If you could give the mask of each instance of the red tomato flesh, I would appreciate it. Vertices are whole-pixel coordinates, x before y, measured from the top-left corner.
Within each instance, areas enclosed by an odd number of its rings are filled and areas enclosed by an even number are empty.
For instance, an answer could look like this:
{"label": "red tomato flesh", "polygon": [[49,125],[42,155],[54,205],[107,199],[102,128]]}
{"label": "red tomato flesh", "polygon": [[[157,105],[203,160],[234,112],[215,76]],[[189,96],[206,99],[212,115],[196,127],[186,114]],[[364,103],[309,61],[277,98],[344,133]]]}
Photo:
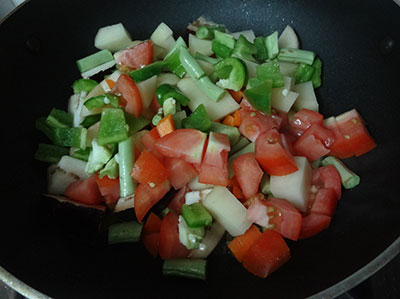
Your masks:
{"label": "red tomato flesh", "polygon": [[330,223],[332,217],[325,215],[313,213],[311,213],[304,217],[303,216],[302,226],[299,238],[304,239],[313,236],[317,234],[328,227]]}
{"label": "red tomato flesh", "polygon": [[138,159],[134,164],[134,166],[131,172],[131,176],[137,181],[142,184],[154,184],[157,186],[165,181],[168,177],[168,171],[155,155],[150,152],[145,150],[141,154]]}
{"label": "red tomato flesh", "polygon": [[116,57],[116,61],[118,65],[124,67],[128,67],[132,69],[138,69],[151,63],[153,59],[154,49],[152,41],[148,40],[139,44],[132,48],[130,48],[120,51]]}
{"label": "red tomato flesh", "polygon": [[117,81],[112,91],[115,94],[121,94],[123,99],[126,101],[125,111],[130,114],[132,114],[135,118],[139,117],[142,111],[142,102],[140,93],[136,85],[129,75],[125,74],[122,74]]}
{"label": "red tomato flesh", "polygon": [[102,177],[104,178],[100,178],[97,174],[96,177],[96,182],[101,195],[103,197],[104,201],[109,207],[113,207],[116,203],[120,197],[120,185],[119,178],[113,179],[111,179],[107,176]]}
{"label": "red tomato flesh", "polygon": [[189,188],[186,186],[184,186],[177,192],[171,201],[168,205],[168,208],[173,211],[178,215],[182,212],[181,211],[183,204],[185,204],[185,196],[188,191],[189,193]]}
{"label": "red tomato flesh", "polygon": [[175,158],[164,158],[164,165],[168,172],[168,179],[175,190],[181,189],[184,186],[197,176],[197,172],[196,171],[191,164],[187,163],[181,159]]}
{"label": "red tomato flesh", "polygon": [[276,270],[284,264],[290,259],[290,250],[280,234],[272,230],[266,230],[253,244],[246,253],[243,258],[242,266],[256,276],[263,278],[267,277],[268,275]]}
{"label": "red tomato flesh", "polygon": [[234,160],[232,165],[234,170],[235,176],[246,199],[250,198],[252,196],[258,192],[258,188],[262,178],[263,172],[256,160],[253,153],[248,153],[238,157]]}
{"label": "red tomato flesh", "polygon": [[315,196],[314,203],[312,204],[311,213],[313,213],[325,215],[332,217],[333,217],[334,213],[335,213],[338,199],[335,190],[331,188],[325,189],[326,188],[322,188],[317,191],[317,192]]}
{"label": "red tomato flesh", "polygon": [[299,138],[294,145],[294,152],[295,152],[297,156],[303,156],[307,158],[310,162],[314,161],[328,154],[329,154],[330,150],[325,147],[320,140],[314,137],[314,135],[305,135],[305,134]]}
{"label": "red tomato flesh", "polygon": [[258,111],[243,110],[243,108],[240,112],[241,119],[242,121],[240,127],[239,125],[239,130],[241,134],[253,142],[255,142],[258,137],[265,132],[277,127],[276,123],[272,117],[268,115],[264,115],[264,114]]}
{"label": "red tomato flesh", "polygon": [[311,110],[305,109],[301,109],[301,110],[294,114],[294,116],[290,124],[292,128],[292,131],[296,133],[300,137],[304,131],[308,129],[311,125],[316,124],[323,125],[323,115],[317,112]]}
{"label": "red tomato flesh", "polygon": [[239,262],[242,262],[244,256],[249,249],[260,236],[262,235],[259,229],[254,225],[252,225],[245,233],[234,238],[228,245],[228,247]]}
{"label": "red tomato flesh", "polygon": [[316,169],[313,171],[312,184],[318,188],[323,188],[328,189],[332,188],[335,192],[337,201],[341,198],[341,179],[339,174],[337,170],[334,166],[330,165],[328,165]]}
{"label": "red tomato flesh", "polygon": [[186,247],[180,243],[179,239],[178,224],[178,216],[171,212],[170,212],[163,218],[160,230],[159,249],[159,253],[161,258],[165,260],[166,259],[185,258],[189,256],[190,251],[186,249]]}
{"label": "red tomato flesh", "polygon": [[95,175],[83,180],[79,180],[74,182],[69,185],[65,191],[65,195],[74,201],[90,205],[95,205],[103,203],[103,199],[97,185],[96,181],[96,177]]}

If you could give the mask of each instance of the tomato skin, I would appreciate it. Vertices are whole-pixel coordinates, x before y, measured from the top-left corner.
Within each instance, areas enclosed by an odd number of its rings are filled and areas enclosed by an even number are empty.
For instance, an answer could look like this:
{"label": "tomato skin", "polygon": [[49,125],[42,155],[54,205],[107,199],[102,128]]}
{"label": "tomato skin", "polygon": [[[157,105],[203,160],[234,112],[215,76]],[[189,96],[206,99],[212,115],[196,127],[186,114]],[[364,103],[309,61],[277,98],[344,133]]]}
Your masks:
{"label": "tomato skin", "polygon": [[117,81],[112,91],[115,94],[121,94],[123,99],[126,101],[125,111],[130,114],[132,114],[135,118],[139,117],[142,111],[142,102],[140,93],[136,85],[129,75],[125,74],[122,74]]}
{"label": "tomato skin", "polygon": [[201,163],[204,145],[206,140],[206,134],[200,131],[193,129],[178,129],[167,135],[159,139],[155,143],[155,147],[158,152],[166,157],[175,158],[179,158],[183,159],[186,163]]}
{"label": "tomato skin", "polygon": [[141,138],[141,142],[145,148],[145,149],[149,150],[153,150],[154,149],[154,145],[159,138],[160,140],[160,137],[156,128],[154,128],[148,132]]}
{"label": "tomato skin", "polygon": [[169,191],[171,187],[167,179],[166,181],[152,188],[147,184],[139,184],[135,192],[135,205],[134,209],[138,220],[141,223],[144,217],[151,208],[153,206]]}
{"label": "tomato skin", "polygon": [[96,180],[96,176],[92,176],[87,179],[75,181],[69,185],[65,191],[65,195],[74,201],[90,205],[95,205],[103,203],[103,199],[97,185]]}
{"label": "tomato skin", "polygon": [[182,207],[185,202],[185,196],[188,191],[189,193],[189,188],[186,186],[184,186],[177,192],[171,201],[168,205],[168,208],[173,211],[178,215],[182,212],[181,211]]}
{"label": "tomato skin", "polygon": [[142,184],[148,184],[152,183],[156,185],[156,186],[164,182],[168,177],[168,172],[164,165],[159,161],[157,157],[150,152],[145,150],[141,154],[134,164],[134,166],[131,172],[131,176],[137,181]]}
{"label": "tomato skin", "polygon": [[97,175],[96,176],[96,182],[101,195],[103,198],[108,207],[110,207],[114,206],[120,197],[120,187],[119,178],[113,179],[111,179],[107,176],[103,176],[105,177],[101,178]]}
{"label": "tomato skin", "polygon": [[246,253],[258,238],[262,235],[259,229],[254,225],[252,225],[245,233],[234,238],[228,245],[228,247],[239,262],[242,262],[243,258]]}
{"label": "tomato skin", "polygon": [[305,109],[301,109],[301,110],[294,114],[294,116],[290,124],[291,127],[293,132],[294,132],[299,136],[301,136],[303,132],[307,130],[311,125],[316,124],[323,125],[323,115],[317,112],[311,110]]}
{"label": "tomato skin", "polygon": [[315,161],[316,160],[328,154],[329,154],[330,150],[325,147],[320,140],[316,138],[312,135],[308,135],[304,135],[299,138],[294,145],[294,152],[299,156],[303,156],[307,158],[309,162]]}
{"label": "tomato skin", "polygon": [[228,184],[228,171],[227,167],[223,167],[223,168],[212,166],[213,165],[202,164],[200,170],[199,178],[198,182],[205,184],[211,184],[221,186],[227,186]]}
{"label": "tomato skin", "polygon": [[268,115],[265,115],[258,111],[242,110],[240,112],[241,119],[242,121],[239,127],[239,130],[241,134],[253,142],[255,142],[258,137],[265,132],[277,127],[276,123],[272,117]]}
{"label": "tomato skin", "polygon": [[264,278],[284,264],[290,259],[290,251],[280,234],[272,230],[266,230],[253,244],[246,253],[243,258],[243,262],[242,264],[246,270],[259,277]]}
{"label": "tomato skin", "polygon": [[235,176],[246,199],[250,198],[252,196],[258,192],[258,188],[262,178],[263,172],[257,162],[255,158],[253,153],[248,153],[238,157],[234,160],[232,164]]}
{"label": "tomato skin", "polygon": [[313,236],[317,234],[328,227],[330,223],[332,217],[325,215],[313,213],[311,213],[304,217],[303,216],[302,226],[300,234],[299,239],[304,239]]}
{"label": "tomato skin", "polygon": [[160,231],[162,221],[155,213],[151,212],[145,223],[143,227],[142,234],[147,234],[156,233]]}
{"label": "tomato skin", "polygon": [[190,251],[185,248],[179,241],[178,222],[178,216],[171,212],[170,212],[166,215],[165,215],[162,221],[160,230],[159,249],[160,258],[164,259],[184,258],[188,257]]}
{"label": "tomato skin", "polygon": [[312,184],[318,188],[323,188],[327,189],[331,188],[335,191],[337,200],[341,199],[341,179],[339,174],[336,168],[332,165],[328,165],[316,169],[313,171]]}
{"label": "tomato skin", "polygon": [[335,190],[331,188],[325,189],[326,188],[322,188],[317,191],[317,192],[315,196],[314,202],[310,211],[312,213],[320,214],[332,217],[335,213],[338,199]]}
{"label": "tomato skin", "polygon": [[138,69],[151,63],[153,59],[154,49],[152,41],[148,40],[139,44],[132,48],[130,48],[120,51],[116,57],[117,64],[122,68],[127,67],[131,69]]}
{"label": "tomato skin", "polygon": [[193,166],[186,162],[181,159],[175,158],[164,158],[164,165],[168,172],[168,179],[175,190],[181,189],[183,187],[187,184],[193,179],[197,176],[197,173]]}
{"label": "tomato skin", "polygon": [[271,175],[286,175],[294,172],[298,170],[298,168],[292,155],[283,148],[281,144],[281,140],[279,132],[275,128],[261,135],[257,139],[255,145],[255,157],[257,161],[266,172]]}

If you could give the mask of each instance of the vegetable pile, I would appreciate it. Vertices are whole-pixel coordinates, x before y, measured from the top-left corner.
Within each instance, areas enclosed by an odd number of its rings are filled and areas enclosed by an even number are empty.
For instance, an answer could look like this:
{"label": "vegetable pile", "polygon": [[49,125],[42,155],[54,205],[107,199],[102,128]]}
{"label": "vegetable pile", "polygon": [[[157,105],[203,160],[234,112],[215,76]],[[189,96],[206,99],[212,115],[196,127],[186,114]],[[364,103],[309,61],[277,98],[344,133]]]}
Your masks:
{"label": "vegetable pile", "polygon": [[108,244],[141,241],[153,257],[160,256],[164,261],[163,274],[205,279],[206,258],[227,234],[231,239],[227,247],[246,270],[263,279],[288,261],[291,253],[284,239],[296,240],[312,237],[328,227],[341,197],[341,184],[346,189],[355,188],[361,179],[339,160],[364,154],[376,147],[356,109],[327,118],[318,112],[318,104],[314,90],[321,86],[322,61],[311,51],[299,49],[299,41],[293,29],[288,25],[280,36],[275,32],[265,37],[255,37],[252,30],[230,33],[223,26],[201,19],[189,25],[188,43],[181,37],[175,40],[171,29],[162,22],[147,41],[133,41],[122,24],[100,28],[95,39],[95,45],[100,51],[76,61],[83,78],[75,81],[67,112],[54,108],[47,117],[37,119],[36,126],[52,142],[39,144],[35,158],[51,164],[48,170],[48,196],[88,208],[108,209],[111,214],[127,210],[136,217],[133,221],[114,223],[108,227]]}

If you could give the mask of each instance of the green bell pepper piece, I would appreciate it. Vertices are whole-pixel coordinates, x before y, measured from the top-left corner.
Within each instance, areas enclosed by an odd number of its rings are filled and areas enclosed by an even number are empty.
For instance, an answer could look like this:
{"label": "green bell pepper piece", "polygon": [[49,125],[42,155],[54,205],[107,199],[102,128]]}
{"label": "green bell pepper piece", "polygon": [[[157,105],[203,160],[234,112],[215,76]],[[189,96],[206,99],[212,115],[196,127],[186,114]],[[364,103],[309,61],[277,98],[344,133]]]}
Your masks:
{"label": "green bell pepper piece", "polygon": [[106,95],[101,95],[93,97],[84,102],[85,107],[89,110],[92,110],[96,108],[100,108],[106,105],[110,105],[115,108],[119,108],[119,99],[116,95],[110,94],[104,94]]}
{"label": "green bell pepper piece", "polygon": [[124,112],[126,122],[129,127],[128,135],[132,135],[141,130],[145,127],[150,124],[150,121],[146,118],[142,116],[140,116],[137,118],[136,118],[130,114],[125,112],[125,114]]}
{"label": "green bell pepper piece", "polygon": [[47,144],[39,144],[38,148],[35,154],[35,159],[43,162],[52,163],[58,163],[59,160],[64,156],[69,154],[69,149],[59,146]]}
{"label": "green bell pepper piece", "polygon": [[275,88],[283,87],[284,86],[284,82],[283,77],[280,72],[280,66],[279,62],[275,59],[267,62],[261,65],[257,66],[256,70],[257,76],[261,81],[269,79],[270,80],[272,80],[272,87]]}
{"label": "green bell pepper piece", "polygon": [[212,122],[203,104],[200,104],[187,118],[183,119],[182,124],[183,128],[191,128],[199,130],[205,132],[209,132],[212,124]]}
{"label": "green bell pepper piece", "polygon": [[82,121],[80,125],[86,128],[88,128],[99,121],[100,121],[101,117],[101,114],[92,114],[94,115],[89,115],[85,117],[83,121]]}
{"label": "green bell pepper piece", "polygon": [[172,48],[171,49],[164,59],[167,68],[176,75],[180,78],[181,78],[185,75],[186,71],[184,67],[181,62],[180,57],[181,48],[187,48],[187,46],[185,42],[182,37],[179,37]]}
{"label": "green bell pepper piece", "polygon": [[136,83],[139,82],[144,81],[156,75],[160,74],[165,66],[165,62],[163,61],[158,61],[141,68],[133,71],[129,73],[129,75]]}
{"label": "green bell pepper piece", "polygon": [[235,44],[235,47],[233,51],[233,54],[241,58],[245,59],[249,61],[256,61],[253,57],[253,55],[257,53],[257,49],[255,45],[247,40],[246,37],[241,34],[237,40]]}
{"label": "green bell pepper piece", "polygon": [[267,114],[270,114],[271,110],[271,102],[272,80],[264,80],[262,81],[258,79],[254,78],[256,80],[252,80],[252,86],[247,88],[244,93],[246,97],[254,108],[258,110]]}
{"label": "green bell pepper piece", "polygon": [[322,83],[321,82],[322,65],[322,61],[318,58],[316,58],[313,63],[312,66],[314,69],[314,71],[311,78],[312,83],[314,88],[316,88],[320,87]]}
{"label": "green bell pepper piece", "polygon": [[89,93],[94,87],[98,85],[98,82],[94,80],[88,79],[78,79],[73,83],[72,87],[75,94],[79,94],[82,92],[84,92]]}
{"label": "green bell pepper piece", "polygon": [[76,127],[74,128],[53,128],[53,140],[54,144],[61,146],[68,147],[72,147],[84,149],[86,148],[86,141],[87,129],[85,128]]}
{"label": "green bell pepper piece", "polygon": [[182,207],[181,212],[184,219],[188,227],[193,228],[203,227],[211,225],[212,221],[212,217],[208,211],[199,203],[194,203],[190,205],[184,204]]}
{"label": "green bell pepper piece", "polygon": [[80,149],[76,151],[72,154],[72,157],[82,160],[87,162],[92,149],[89,147],[85,148],[87,149]]}
{"label": "green bell pepper piece", "polygon": [[216,64],[214,70],[217,76],[220,80],[216,84],[216,85],[226,89],[231,89],[235,91],[239,91],[243,87],[246,77],[246,69],[244,65],[240,59],[233,57],[229,57]]}
{"label": "green bell pepper piece", "polygon": [[57,128],[68,128],[72,127],[73,123],[73,116],[65,111],[54,108],[53,108],[47,118],[47,123],[50,127]]}
{"label": "green bell pepper piece", "polygon": [[216,31],[214,32],[215,36],[215,37],[212,41],[212,50],[216,55],[217,57],[226,58],[231,56],[235,47],[236,40],[230,35],[222,32]]}
{"label": "green bell pepper piece", "polygon": [[263,37],[258,37],[254,40],[254,44],[256,48],[256,55],[255,53],[256,58],[259,62],[263,62],[267,60],[268,58],[268,54],[265,42],[265,38]]}
{"label": "green bell pepper piece", "polygon": [[128,126],[126,122],[123,110],[118,108],[106,108],[102,111],[100,123],[97,139],[99,145],[104,145],[113,143],[117,143],[127,138],[129,130]]}
{"label": "green bell pepper piece", "polygon": [[190,99],[185,96],[180,92],[179,92],[177,88],[171,85],[167,84],[163,84],[159,86],[158,86],[156,90],[156,96],[157,100],[162,107],[163,105],[165,100],[169,98],[174,98],[176,101],[185,106],[190,102]]}

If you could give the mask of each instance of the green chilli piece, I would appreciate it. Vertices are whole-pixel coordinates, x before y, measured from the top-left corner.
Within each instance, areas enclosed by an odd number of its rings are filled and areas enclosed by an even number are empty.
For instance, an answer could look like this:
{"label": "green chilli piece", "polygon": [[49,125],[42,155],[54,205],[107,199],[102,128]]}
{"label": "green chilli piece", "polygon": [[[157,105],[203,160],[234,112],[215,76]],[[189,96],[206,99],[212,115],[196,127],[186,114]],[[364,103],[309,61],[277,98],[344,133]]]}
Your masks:
{"label": "green chilli piece", "polygon": [[163,274],[169,276],[175,276],[192,278],[204,280],[206,279],[206,260],[202,259],[170,259],[164,261],[163,266]]}
{"label": "green chilli piece", "polygon": [[125,222],[112,224],[108,229],[108,244],[110,245],[114,244],[127,243],[139,242],[140,238],[143,227],[144,226],[136,221],[131,221],[129,222]]}
{"label": "green chilli piece", "polygon": [[273,59],[277,56],[279,52],[278,41],[278,33],[276,30],[275,32],[265,38],[265,44],[267,51],[268,57],[269,59]]}
{"label": "green chilli piece", "polygon": [[159,86],[158,86],[156,90],[156,96],[157,100],[161,106],[163,106],[166,99],[171,98],[175,99],[178,102],[184,106],[186,106],[190,101],[190,99],[185,96],[180,92],[179,92],[177,88],[171,85],[167,84],[163,84]]}
{"label": "green chilli piece", "polygon": [[279,88],[284,86],[284,81],[283,77],[280,72],[280,66],[279,62],[275,59],[274,59],[256,67],[256,69],[257,77],[261,80],[272,80],[272,87],[275,88]]}
{"label": "green chilli piece", "polygon": [[223,89],[217,86],[211,81],[209,77],[205,76],[195,81],[197,84],[203,92],[205,94],[211,99],[216,102],[217,102],[225,95],[226,91]]}
{"label": "green chilli piece", "polygon": [[133,71],[129,73],[129,75],[136,83],[139,82],[144,81],[156,75],[160,74],[165,66],[165,62],[163,61],[158,61],[141,68]]}
{"label": "green chilli piece", "polygon": [[53,108],[47,118],[47,123],[50,127],[57,128],[69,128],[73,126],[73,118],[72,114],[65,112],[65,111],[54,108]]}
{"label": "green chilli piece", "polygon": [[201,26],[197,28],[196,35],[197,38],[202,39],[212,40],[214,37],[215,36],[214,32],[216,31],[225,32],[225,26],[221,25],[218,25],[214,26]]}
{"label": "green chilli piece", "polygon": [[341,178],[341,181],[344,187],[344,188],[349,189],[356,187],[360,182],[360,177],[352,171],[346,166],[345,167],[344,163],[335,157],[331,156],[329,156],[322,160],[322,165],[324,166],[329,165],[333,165],[337,170]]}
{"label": "green chilli piece", "polygon": [[199,130],[203,132],[209,132],[212,124],[212,122],[203,104],[200,104],[187,118],[183,119],[182,124],[183,128],[190,128]]}
{"label": "green chilli piece", "polygon": [[313,63],[312,66],[314,69],[314,71],[311,78],[312,83],[314,88],[317,88],[321,86],[322,82],[321,78],[322,70],[322,61],[318,58],[316,58]]}
{"label": "green chilli piece", "polygon": [[118,177],[119,173],[119,167],[114,155],[114,157],[108,161],[104,168],[100,170],[99,175],[100,178],[102,178],[107,175],[110,179],[115,179]]}
{"label": "green chilli piece", "polygon": [[208,63],[214,65],[221,61],[223,59],[219,58],[215,58],[203,55],[197,52],[196,52],[194,56],[194,58]]}
{"label": "green chilli piece", "polygon": [[253,82],[251,87],[246,89],[244,93],[246,97],[254,108],[269,115],[271,112],[271,94],[273,83],[272,85],[272,80],[261,80],[254,78]]}
{"label": "green chilli piece", "polygon": [[76,127],[74,128],[53,128],[52,137],[53,135],[53,140],[54,144],[61,146],[68,147],[72,147],[76,148],[85,149],[86,148],[86,144],[87,128]]}
{"label": "green chilli piece", "polygon": [[99,114],[95,114],[86,116],[83,121],[82,121],[80,125],[86,128],[88,128],[99,121],[100,121],[101,117],[101,116],[100,112]]}
{"label": "green chilli piece", "polygon": [[239,91],[243,86],[245,82],[246,78],[246,69],[244,65],[240,59],[233,57],[229,57],[216,64],[214,68],[215,73],[220,80],[215,84],[218,86],[225,89],[231,89],[235,91]]}
{"label": "green chilli piece", "polygon": [[80,149],[75,151],[72,155],[72,157],[82,160],[87,162],[92,149],[89,147],[85,148],[87,149]]}
{"label": "green chilli piece", "polygon": [[105,95],[101,95],[93,97],[84,102],[85,107],[89,110],[92,110],[96,108],[100,108],[106,105],[110,105],[115,108],[119,108],[119,99],[116,95],[110,94],[103,94]]}
{"label": "green chilli piece", "polygon": [[47,144],[44,144],[40,143],[34,157],[36,158],[34,159],[44,162],[51,163],[55,164],[59,162],[60,159],[64,156],[69,154],[69,149],[59,146]]}
{"label": "green chilli piece", "polygon": [[182,206],[181,213],[186,223],[189,228],[196,228],[203,227],[211,225],[212,221],[212,217],[210,213],[204,208],[202,204],[201,204],[197,202],[190,205],[185,204]]}
{"label": "green chilli piece", "polygon": [[112,54],[109,50],[105,49],[98,52],[81,59],[77,61],[77,65],[80,72],[83,73],[101,65],[110,61],[114,60],[114,58]]}
{"label": "green chilli piece", "polygon": [[257,49],[255,45],[247,40],[246,37],[241,34],[237,40],[235,44],[235,46],[233,50],[233,55],[235,55],[243,59],[245,59],[249,61],[255,61],[254,57],[252,56],[257,53]]}
{"label": "green chilli piece", "polygon": [[298,49],[285,48],[281,49],[278,55],[278,59],[279,61],[295,63],[303,63],[308,65],[312,65],[315,58],[315,53],[311,51],[304,50]]}
{"label": "green chilli piece", "polygon": [[268,58],[268,54],[265,42],[265,38],[263,37],[258,37],[254,40],[254,44],[256,49],[256,55],[255,53],[256,58],[259,62],[263,62],[267,60]]}
{"label": "green chilli piece", "polygon": [[73,83],[72,87],[75,94],[79,94],[82,92],[89,93],[92,89],[98,85],[98,82],[94,80],[88,79],[78,79]]}
{"label": "green chilli piece", "polygon": [[128,126],[126,122],[123,110],[118,108],[104,108],[101,115],[101,118],[98,132],[97,141],[99,145],[105,145],[113,143],[117,143],[127,138],[129,130]]}
{"label": "green chilli piece", "polygon": [[182,48],[188,49],[187,48],[187,46],[185,42],[182,37],[179,37],[176,41],[174,45],[164,59],[167,68],[177,76],[182,79],[186,72],[186,71],[180,60],[180,53]]}
{"label": "green chilli piece", "polygon": [[230,35],[222,32],[216,31],[214,32],[215,36],[212,42],[212,50],[216,55],[217,57],[226,58],[230,57],[232,54],[235,47],[236,40]]}
{"label": "green chilli piece", "polygon": [[135,190],[135,185],[133,179],[130,174],[134,164],[134,148],[133,143],[131,138],[127,138],[118,143],[118,157],[119,167],[120,189],[120,196],[125,197],[129,196],[133,194]]}
{"label": "green chilli piece", "polygon": [[204,71],[194,57],[190,54],[188,50],[184,48],[181,48],[180,51],[179,57],[182,64],[186,71],[192,78],[196,80],[201,78],[201,77],[205,76],[205,72]]}

